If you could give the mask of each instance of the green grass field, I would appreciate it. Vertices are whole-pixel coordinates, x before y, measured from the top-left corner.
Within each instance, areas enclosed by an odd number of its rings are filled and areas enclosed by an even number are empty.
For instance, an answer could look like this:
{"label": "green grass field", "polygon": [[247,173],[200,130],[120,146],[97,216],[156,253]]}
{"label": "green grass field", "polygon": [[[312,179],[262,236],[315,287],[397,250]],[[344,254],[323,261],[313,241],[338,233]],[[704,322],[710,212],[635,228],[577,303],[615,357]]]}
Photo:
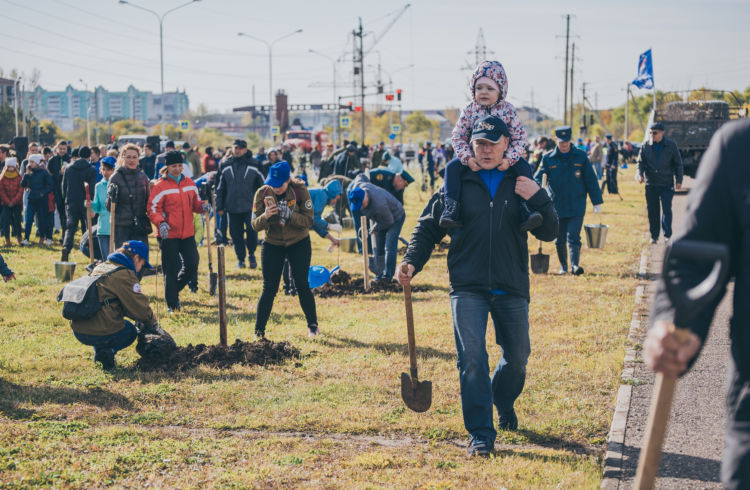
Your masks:
{"label": "green grass field", "polygon": [[[467,459],[449,304],[445,253],[436,254],[413,284],[432,286],[427,292],[413,293],[420,376],[433,382],[433,407],[424,415],[408,411],[400,398],[400,372],[408,370],[403,296],[394,294],[317,299],[321,335],[310,341],[297,298],[278,295],[266,335],[273,341],[287,340],[302,351],[302,359],[278,366],[256,367],[237,366],[227,371],[203,367],[182,373],[142,373],[132,367],[138,356],[132,346],[117,355],[118,369],[108,374],[93,365],[93,350],[76,342],[55,298],[62,285],[56,282],[52,263],[59,258],[59,247],[0,248],[18,280],[0,285],[2,312],[0,346],[0,487],[166,486],[171,487],[395,487],[450,488],[487,486],[513,488],[597,488],[630,322],[640,254],[646,239],[645,203],[630,168],[620,178],[623,201],[606,194],[602,222],[611,226],[605,250],[582,250],[585,277],[533,275],[530,314],[532,348],[526,387],[516,406],[521,428],[516,432],[500,432],[493,459]],[[170,317],[152,276],[142,286],[162,315],[159,323],[181,344],[219,343],[217,298],[208,296],[206,251],[202,248],[200,292],[182,291],[183,312]],[[229,339],[252,340],[256,304],[261,288],[261,270],[234,270],[228,271]],[[408,238],[427,197],[413,185],[407,192],[407,219],[402,236]],[[313,264],[336,266],[337,257],[324,251],[329,243],[313,234]],[[361,276],[361,256],[341,253],[342,269]],[[493,367],[501,355],[490,326],[487,338]],[[552,273],[559,268],[552,243],[546,243]],[[79,261],[79,277],[87,260],[75,250],[70,259]],[[598,222],[589,205],[586,223]],[[227,248],[227,264],[234,265],[234,252]],[[536,250],[537,240],[529,240],[530,250]]]}

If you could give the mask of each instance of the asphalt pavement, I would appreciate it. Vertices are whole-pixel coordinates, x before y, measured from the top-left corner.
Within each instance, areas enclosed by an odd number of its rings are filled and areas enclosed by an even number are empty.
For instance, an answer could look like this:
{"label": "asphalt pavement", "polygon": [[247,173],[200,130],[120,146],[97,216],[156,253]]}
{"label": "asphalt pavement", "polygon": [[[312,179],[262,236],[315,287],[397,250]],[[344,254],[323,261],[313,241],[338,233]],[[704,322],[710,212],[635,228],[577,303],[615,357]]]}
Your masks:
{"label": "asphalt pavement", "polygon": [[[684,489],[722,488],[719,477],[725,425],[724,421],[726,381],[726,369],[729,359],[729,320],[731,316],[732,284],[714,317],[710,334],[697,362],[689,373],[679,380],[676,391],[666,439],[663,450],[656,488]],[[621,447],[622,460],[619,476],[605,473],[605,484],[607,477],[615,477],[616,485],[610,480],[606,487],[623,489],[632,488],[640,450],[644,438],[655,377],[642,361],[638,348],[634,359],[626,360],[625,369],[632,368],[630,401],[625,424],[624,443]],[[650,245],[647,276],[649,280],[646,285],[641,317],[637,335],[642,345],[648,323],[648,314],[655,287],[655,278],[660,274],[665,246],[662,238],[658,244]],[[687,195],[675,195],[673,207],[675,215],[674,228],[678,229],[685,212]],[[686,187],[692,182],[686,178]]]}

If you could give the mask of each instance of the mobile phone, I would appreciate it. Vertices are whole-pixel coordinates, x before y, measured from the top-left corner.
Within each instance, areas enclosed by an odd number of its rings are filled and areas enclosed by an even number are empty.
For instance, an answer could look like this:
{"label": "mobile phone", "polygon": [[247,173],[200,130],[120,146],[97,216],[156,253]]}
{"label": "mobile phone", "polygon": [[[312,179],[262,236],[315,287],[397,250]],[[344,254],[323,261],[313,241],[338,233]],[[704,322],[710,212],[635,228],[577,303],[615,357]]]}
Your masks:
{"label": "mobile phone", "polygon": [[265,206],[268,207],[273,206],[275,203],[275,199],[271,196],[267,196],[264,198]]}

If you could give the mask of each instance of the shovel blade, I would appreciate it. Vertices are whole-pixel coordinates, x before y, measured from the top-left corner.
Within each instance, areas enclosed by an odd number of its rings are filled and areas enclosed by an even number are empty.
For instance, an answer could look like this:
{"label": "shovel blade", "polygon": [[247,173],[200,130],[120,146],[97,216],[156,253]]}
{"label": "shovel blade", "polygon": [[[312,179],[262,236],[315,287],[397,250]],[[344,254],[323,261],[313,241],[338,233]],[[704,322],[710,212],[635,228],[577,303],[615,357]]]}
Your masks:
{"label": "shovel blade", "polygon": [[414,384],[409,374],[405,373],[401,373],[401,390],[402,398],[407,407],[412,410],[419,413],[427,411],[431,407],[432,391],[432,383],[429,381],[418,381]]}
{"label": "shovel blade", "polygon": [[218,279],[218,274],[213,272],[209,274],[209,292],[211,296],[215,296],[217,287]]}

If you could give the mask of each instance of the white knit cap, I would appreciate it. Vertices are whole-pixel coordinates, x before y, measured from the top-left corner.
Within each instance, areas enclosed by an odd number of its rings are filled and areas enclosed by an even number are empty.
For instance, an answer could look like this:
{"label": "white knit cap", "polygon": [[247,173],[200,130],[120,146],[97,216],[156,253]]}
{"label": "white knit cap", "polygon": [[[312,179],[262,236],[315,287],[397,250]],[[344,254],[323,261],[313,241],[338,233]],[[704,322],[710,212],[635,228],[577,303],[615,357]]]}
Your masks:
{"label": "white knit cap", "polygon": [[17,167],[17,159],[14,157],[10,157],[5,159],[5,166],[10,167]]}

